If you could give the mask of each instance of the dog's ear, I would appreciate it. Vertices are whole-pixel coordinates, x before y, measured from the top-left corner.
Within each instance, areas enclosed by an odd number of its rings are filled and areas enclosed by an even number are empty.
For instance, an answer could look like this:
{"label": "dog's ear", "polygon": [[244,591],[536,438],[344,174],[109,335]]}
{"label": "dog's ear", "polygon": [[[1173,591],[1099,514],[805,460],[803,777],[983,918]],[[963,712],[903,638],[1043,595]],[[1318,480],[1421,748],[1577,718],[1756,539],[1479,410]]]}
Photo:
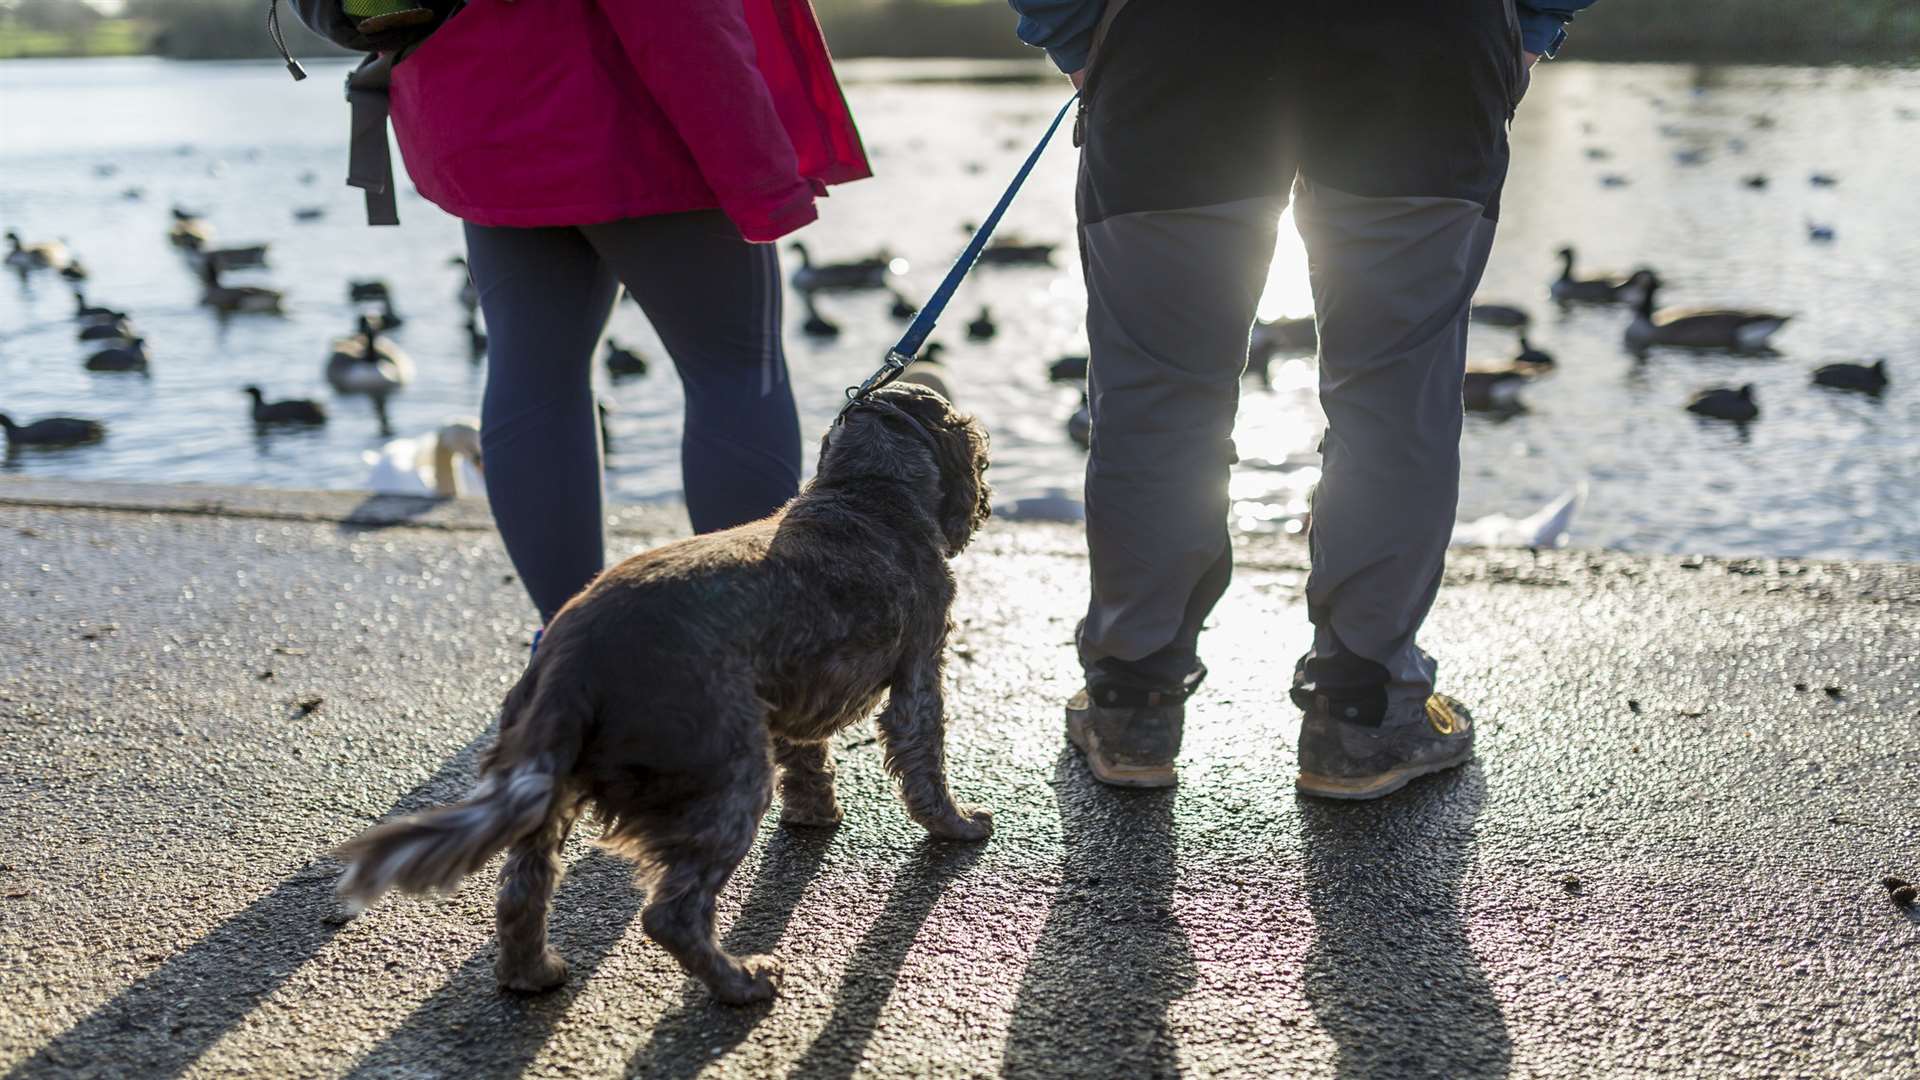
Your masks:
{"label": "dog's ear", "polygon": [[949,423],[938,429],[936,455],[940,473],[941,495],[938,517],[950,558],[965,548],[974,534],[988,519],[990,512],[990,490],[984,475],[987,467],[987,441],[984,431],[974,418],[950,412]]}

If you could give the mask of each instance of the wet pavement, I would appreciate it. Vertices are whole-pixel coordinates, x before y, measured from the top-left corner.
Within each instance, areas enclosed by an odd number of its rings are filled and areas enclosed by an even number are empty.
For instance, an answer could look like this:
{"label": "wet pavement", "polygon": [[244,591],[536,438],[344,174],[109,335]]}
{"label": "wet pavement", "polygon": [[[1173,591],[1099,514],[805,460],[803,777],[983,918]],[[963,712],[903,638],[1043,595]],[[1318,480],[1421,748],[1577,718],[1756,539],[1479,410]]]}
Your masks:
{"label": "wet pavement", "polygon": [[[1254,542],[1206,641],[1214,675],[1192,707],[1178,790],[1123,793],[1093,785],[1060,737],[1059,702],[1073,689],[1068,641],[1087,572],[1071,528],[997,525],[963,558],[949,690],[954,788],[996,810],[996,835],[979,847],[928,842],[893,803],[870,728],[847,731],[837,749],[846,824],[830,834],[768,828],[721,901],[728,946],[778,955],[788,980],[770,1007],[717,1007],[644,936],[627,867],[576,839],[557,905],[553,940],[574,971],[564,990],[529,1000],[495,992],[488,874],[442,900],[393,899],[344,924],[332,908],[330,847],[384,816],[460,794],[502,694],[523,661],[531,616],[480,509],[261,492],[0,482],[0,1002],[0,1072],[8,1076],[927,1076],[1912,1075],[1920,1027],[1920,914],[1894,908],[1880,878],[1920,876],[1920,567],[1502,552],[1459,555],[1427,635],[1448,690],[1474,704],[1483,729],[1479,761],[1372,805],[1297,800],[1286,674],[1307,638],[1299,547]],[[616,551],[638,548],[677,529],[671,510],[629,509],[616,524]]]}

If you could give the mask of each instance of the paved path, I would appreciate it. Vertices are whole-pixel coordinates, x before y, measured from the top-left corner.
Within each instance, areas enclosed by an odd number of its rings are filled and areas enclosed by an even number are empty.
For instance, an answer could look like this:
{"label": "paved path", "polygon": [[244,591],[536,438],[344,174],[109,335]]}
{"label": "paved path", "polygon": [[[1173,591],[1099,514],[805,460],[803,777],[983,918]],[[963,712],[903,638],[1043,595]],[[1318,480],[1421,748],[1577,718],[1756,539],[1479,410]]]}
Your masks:
{"label": "paved path", "polygon": [[[781,956],[789,983],[770,1008],[714,1007],[641,932],[626,868],[583,844],[574,849],[553,932],[575,975],[564,991],[529,1001],[495,994],[487,881],[440,901],[392,900],[346,925],[332,919],[329,847],[387,814],[457,795],[525,648],[527,609],[479,512],[320,497],[0,483],[0,1073],[10,1076],[901,1076],[1913,1075],[1920,1032],[1920,917],[1893,908],[1878,879],[1920,872],[1920,567],[1742,563],[1519,552],[1460,557],[1430,630],[1448,685],[1483,717],[1481,761],[1372,805],[1297,801],[1285,673],[1306,637],[1297,549],[1252,549],[1208,640],[1215,676],[1194,708],[1178,791],[1122,794],[1092,785],[1060,739],[1058,703],[1072,689],[1067,642],[1086,574],[1071,530],[999,526],[965,557],[951,689],[955,788],[997,810],[997,835],[978,849],[927,843],[892,803],[869,731],[851,731],[837,749],[848,821],[831,836],[767,830],[723,900],[730,944]],[[623,520],[622,543],[637,546],[671,527],[654,511]]]}

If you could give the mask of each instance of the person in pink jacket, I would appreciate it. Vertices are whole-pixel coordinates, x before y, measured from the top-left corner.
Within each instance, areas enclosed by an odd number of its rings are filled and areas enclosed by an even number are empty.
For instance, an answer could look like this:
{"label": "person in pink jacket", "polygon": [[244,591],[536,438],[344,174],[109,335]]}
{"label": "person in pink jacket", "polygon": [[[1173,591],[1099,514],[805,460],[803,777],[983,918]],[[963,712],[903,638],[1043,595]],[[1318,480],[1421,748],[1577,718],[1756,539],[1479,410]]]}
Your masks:
{"label": "person in pink jacket", "polygon": [[830,185],[871,175],[808,0],[472,0],[392,70],[391,114],[406,167],[421,195],[464,221],[470,268],[487,326],[489,371],[482,407],[482,440],[489,498],[503,541],[544,622],[604,568],[601,453],[591,375],[594,352],[622,285],[632,293],[656,329],[686,387],[683,488],[694,530],[714,531],[763,517],[796,494],[802,467],[798,423],[781,341],[781,281],[772,242],[815,219],[814,199]]}

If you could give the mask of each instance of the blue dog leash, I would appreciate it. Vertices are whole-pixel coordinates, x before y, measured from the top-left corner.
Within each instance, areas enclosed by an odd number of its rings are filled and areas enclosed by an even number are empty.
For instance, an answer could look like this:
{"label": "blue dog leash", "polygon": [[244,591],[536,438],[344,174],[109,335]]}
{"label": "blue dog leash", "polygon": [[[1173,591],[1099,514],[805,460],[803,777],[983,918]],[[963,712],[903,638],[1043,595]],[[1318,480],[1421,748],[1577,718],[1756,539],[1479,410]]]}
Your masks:
{"label": "blue dog leash", "polygon": [[925,305],[917,314],[900,339],[888,352],[881,367],[857,387],[848,388],[848,404],[841,409],[842,414],[876,390],[896,380],[919,353],[944,310],[980,255],[1005,212],[1009,207],[1062,122],[1080,96],[1077,91],[1060,109],[1003,194]]}

